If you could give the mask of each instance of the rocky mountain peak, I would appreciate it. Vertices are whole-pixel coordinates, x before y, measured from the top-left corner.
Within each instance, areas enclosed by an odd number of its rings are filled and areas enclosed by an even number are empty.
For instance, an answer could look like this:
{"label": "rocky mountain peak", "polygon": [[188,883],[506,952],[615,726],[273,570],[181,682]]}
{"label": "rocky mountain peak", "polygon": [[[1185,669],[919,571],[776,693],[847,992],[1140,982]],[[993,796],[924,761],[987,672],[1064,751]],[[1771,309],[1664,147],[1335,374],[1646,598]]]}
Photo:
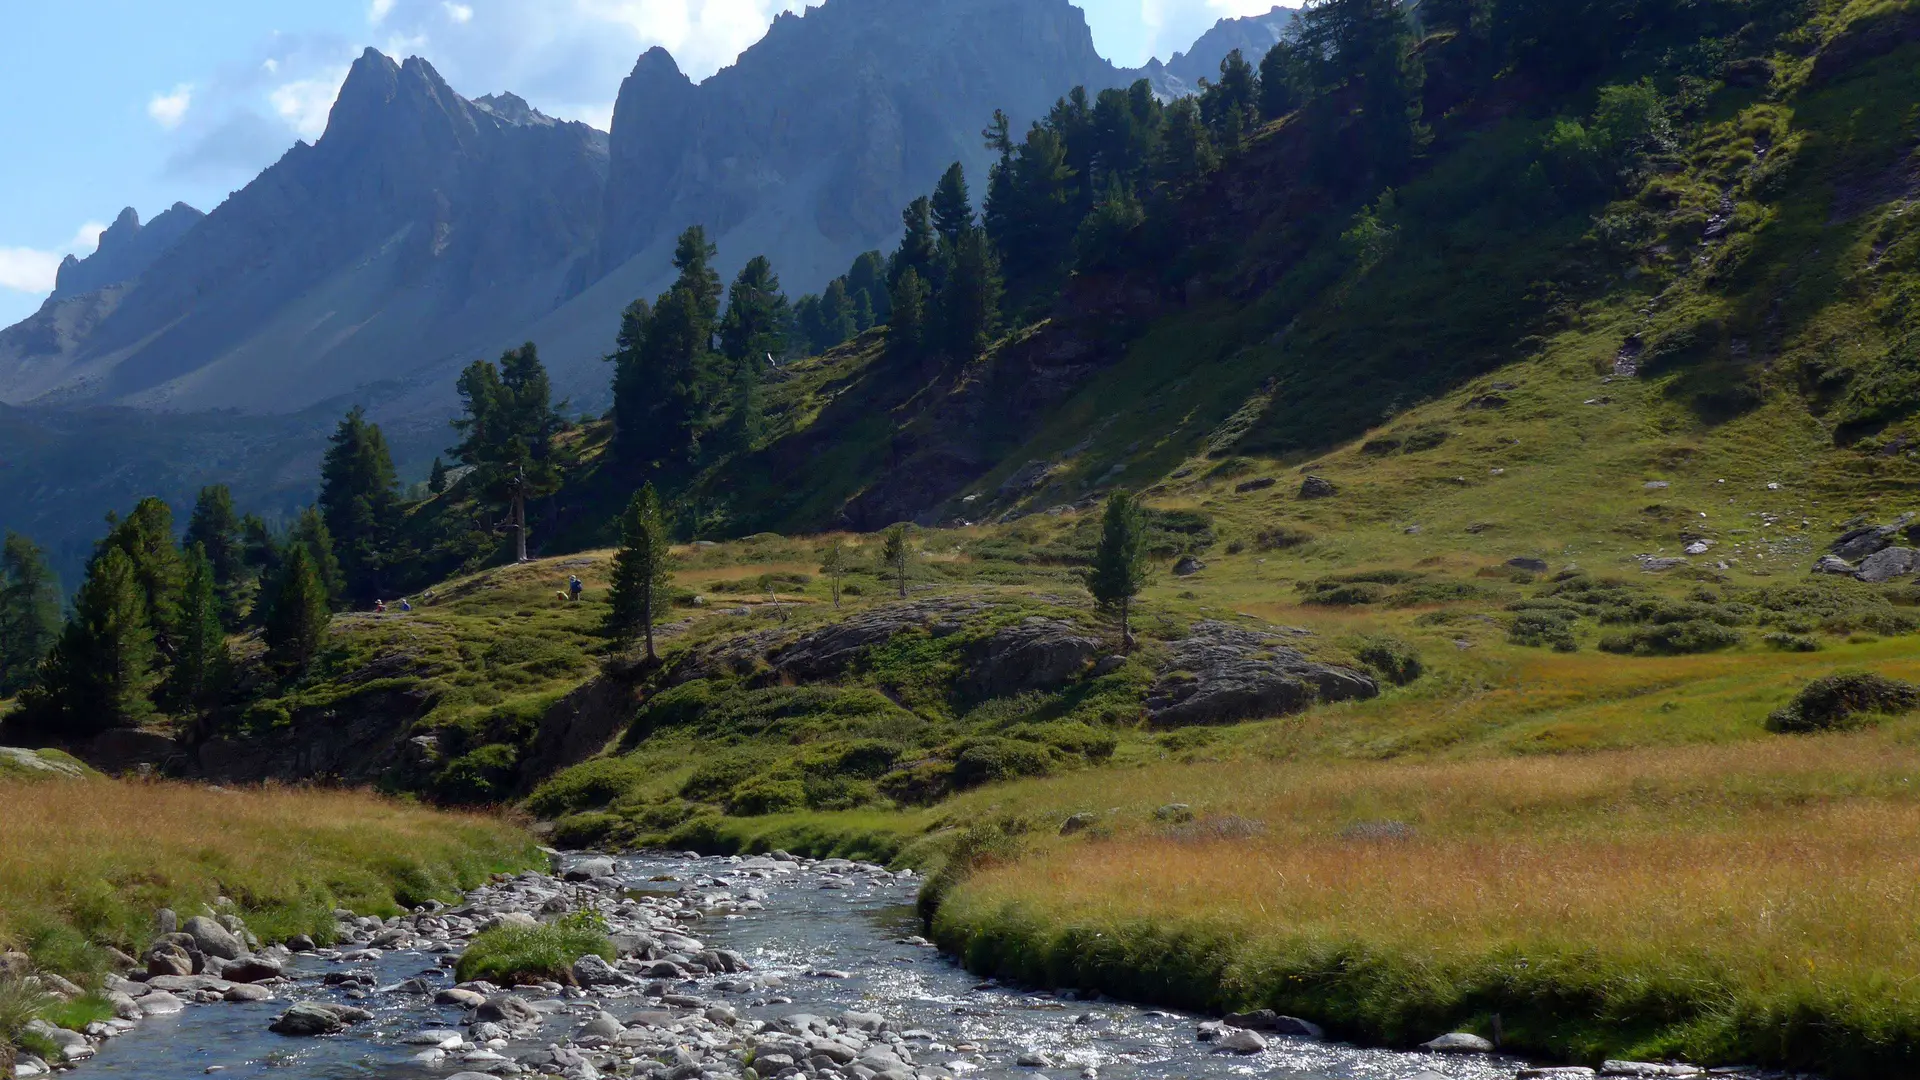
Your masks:
{"label": "rocky mountain peak", "polygon": [[69,254],[58,269],[53,299],[57,300],[92,292],[134,279],[198,223],[206,215],[183,203],[176,204],[143,225],[135,207],[124,208],[101,235],[95,253],[83,259]]}

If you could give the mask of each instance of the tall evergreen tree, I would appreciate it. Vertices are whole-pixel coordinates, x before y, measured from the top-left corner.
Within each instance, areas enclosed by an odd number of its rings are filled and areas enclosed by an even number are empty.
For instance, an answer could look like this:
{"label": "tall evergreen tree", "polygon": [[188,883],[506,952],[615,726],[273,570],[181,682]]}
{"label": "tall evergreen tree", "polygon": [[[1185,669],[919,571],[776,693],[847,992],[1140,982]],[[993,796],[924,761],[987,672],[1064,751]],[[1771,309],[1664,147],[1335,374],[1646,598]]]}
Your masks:
{"label": "tall evergreen tree", "polygon": [[720,441],[722,452],[737,455],[752,451],[764,433],[764,411],[762,385],[762,370],[766,361],[749,356],[732,362],[733,370],[727,391],[728,411],[721,428]]}
{"label": "tall evergreen tree", "polygon": [[245,572],[245,554],[243,549],[240,520],[235,510],[230,490],[226,485],[212,485],[201,489],[192,512],[183,542],[185,546],[200,545],[211,564],[216,586],[224,595],[240,583]]}
{"label": "tall evergreen tree", "polygon": [[269,663],[282,672],[291,674],[306,670],[323,647],[331,615],[325,587],[305,544],[294,544],[286,559],[272,594],[264,629]]}
{"label": "tall evergreen tree", "polygon": [[890,281],[897,283],[900,277],[909,269],[915,271],[923,281],[931,285],[939,258],[940,237],[934,226],[931,200],[925,196],[914,200],[903,213],[904,234],[900,246],[890,261],[888,270]]}
{"label": "tall evergreen tree", "polygon": [[1002,286],[998,262],[991,242],[983,230],[974,227],[965,232],[953,247],[951,278],[939,296],[942,346],[952,359],[968,362],[980,355],[991,341],[999,323]]}
{"label": "tall evergreen tree", "polygon": [[854,304],[858,329],[863,332],[888,320],[890,312],[889,278],[885,259],[878,250],[863,253],[857,257],[846,275],[846,288]]}
{"label": "tall evergreen tree", "polygon": [[909,265],[894,283],[890,302],[891,312],[888,331],[888,351],[896,357],[919,357],[927,341],[928,323],[928,287],[915,269]]}
{"label": "tall evergreen tree", "polygon": [[1110,178],[1109,185],[1099,201],[1081,224],[1074,242],[1076,267],[1080,272],[1094,273],[1116,269],[1123,263],[1134,233],[1146,220],[1144,207],[1118,175]]}
{"label": "tall evergreen tree", "polygon": [[1096,603],[1118,619],[1124,648],[1130,652],[1134,643],[1130,628],[1131,606],[1148,580],[1147,524],[1144,509],[1132,493],[1117,489],[1109,498],[1102,522],[1102,532],[1092,565],[1086,576],[1086,584]]}
{"label": "tall evergreen tree", "polygon": [[213,566],[203,546],[195,542],[185,556],[186,576],[181,599],[177,649],[168,673],[165,690],[169,707],[176,709],[190,709],[208,704],[223,678],[229,661]]}
{"label": "tall evergreen tree", "polygon": [[737,366],[740,362],[750,360],[764,367],[767,355],[779,356],[787,352],[786,329],[792,318],[790,307],[771,264],[763,255],[748,261],[729,288],[726,314],[720,325],[721,352]]}
{"label": "tall evergreen tree", "polygon": [[1154,165],[1155,179],[1164,184],[1174,185],[1211,172],[1219,165],[1218,153],[1196,102],[1190,98],[1184,98],[1168,106],[1165,111],[1165,127],[1157,149]]}
{"label": "tall evergreen tree", "polygon": [[[673,264],[680,276],[675,286],[688,289],[695,297],[705,325],[711,328],[717,324],[722,290],[721,275],[712,267],[712,260],[718,255],[717,246],[709,241],[703,226],[695,225],[686,229],[677,241]],[[704,348],[711,350],[710,341]]]}
{"label": "tall evergreen tree", "polygon": [[53,648],[60,632],[60,588],[44,552],[26,537],[9,531],[0,550],[0,698],[10,697],[22,690],[34,679],[41,662]]}
{"label": "tall evergreen tree", "polygon": [[957,243],[962,234],[975,227],[975,215],[963,166],[957,162],[950,166],[937,185],[931,200],[931,215],[935,231],[950,244]]}
{"label": "tall evergreen tree", "polygon": [[849,340],[859,333],[853,302],[848,294],[846,278],[833,278],[820,298],[817,333],[814,343],[816,352],[824,352]]}
{"label": "tall evergreen tree", "polygon": [[663,508],[651,482],[635,494],[622,518],[622,545],[615,558],[607,632],[614,641],[625,646],[637,637],[644,638],[647,661],[657,661],[654,634],[656,619],[670,610],[672,570],[670,546]]}
{"label": "tall evergreen tree", "polygon": [[323,460],[318,504],[334,542],[344,575],[347,597],[357,601],[371,600],[383,592],[399,505],[398,478],[380,426],[366,421],[363,408],[355,406],[338,424]]}
{"label": "tall evergreen tree", "polygon": [[1221,61],[1219,81],[1208,84],[1203,90],[1200,103],[1203,120],[1215,134],[1220,144],[1230,150],[1237,150],[1246,132],[1258,119],[1261,103],[1259,77],[1256,70],[1236,48]]}
{"label": "tall evergreen tree", "polygon": [[[331,533],[317,507],[308,507],[303,509],[289,532],[285,550],[276,557],[273,568],[276,574],[283,570],[294,549],[304,551],[331,607],[344,599],[346,582]],[[263,604],[259,609],[265,614],[268,606]]]}
{"label": "tall evergreen tree", "polygon": [[611,454],[630,476],[653,458],[654,436],[651,417],[660,400],[660,388],[654,373],[647,366],[646,335],[653,316],[652,305],[644,299],[634,299],[623,312],[613,354],[605,358],[614,364]]}
{"label": "tall evergreen tree", "polygon": [[552,454],[552,437],[560,428],[560,416],[553,405],[549,378],[532,342],[504,353],[498,366],[480,360],[468,366],[457,383],[465,409],[453,426],[465,437],[454,451],[463,463],[474,467],[482,491],[507,509],[507,526],[514,534],[517,561],[528,560],[527,501],[555,491],[560,481],[558,463]]}
{"label": "tall evergreen tree", "polygon": [[437,495],[444,493],[448,485],[448,470],[441,457],[436,456],[431,467],[427,484],[429,493]]}
{"label": "tall evergreen tree", "polygon": [[148,602],[134,561],[121,546],[105,546],[92,558],[86,578],[75,597],[74,609],[36,683],[22,696],[23,722],[30,728],[58,737],[84,738],[112,728],[135,726],[154,711],[150,696],[155,680],[153,632],[148,621]]}
{"label": "tall evergreen tree", "polygon": [[151,631],[153,644],[163,658],[170,659],[174,653],[174,634],[178,618],[178,605],[185,570],[174,538],[171,509],[161,499],[149,497],[140,501],[125,519],[112,519],[109,533],[99,543],[95,555],[115,547],[127,556],[145,606],[145,620]]}

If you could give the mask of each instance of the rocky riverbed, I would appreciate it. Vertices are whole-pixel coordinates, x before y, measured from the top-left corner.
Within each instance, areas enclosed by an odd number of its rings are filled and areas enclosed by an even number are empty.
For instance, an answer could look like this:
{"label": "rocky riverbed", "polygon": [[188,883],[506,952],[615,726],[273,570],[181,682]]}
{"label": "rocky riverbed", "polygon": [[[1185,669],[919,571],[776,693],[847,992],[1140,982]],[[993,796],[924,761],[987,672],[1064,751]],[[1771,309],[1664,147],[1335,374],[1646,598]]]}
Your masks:
{"label": "rocky riverbed", "polygon": [[[52,1033],[79,1077],[108,1074],[162,1080],[218,1074],[324,1080],[344,1078],[647,1077],[656,1080],[955,1080],[1268,1076],[1322,1080],[1514,1080],[1518,1077],[1593,1075],[1588,1070],[1533,1070],[1493,1055],[1473,1037],[1446,1037],[1424,1054],[1365,1050],[1324,1041],[1311,1025],[1267,1013],[1210,1019],[979,982],[916,936],[909,907],[919,883],[914,875],[833,859],[582,856],[556,860],[555,875],[527,874],[480,888],[458,907],[426,909],[388,921],[341,912],[337,948],[260,947],[237,920],[215,914],[162,923],[138,977],[113,980],[110,995],[120,1016],[82,1033]],[[612,964],[593,956],[574,966],[570,983],[511,988],[453,981],[452,968],[471,936],[496,923],[549,919],[596,911],[609,926],[621,957]],[[1613,1063],[1613,1076],[1686,1076],[1699,1072],[1683,1067]],[[42,1062],[27,1059],[20,1075],[41,1075]]]}

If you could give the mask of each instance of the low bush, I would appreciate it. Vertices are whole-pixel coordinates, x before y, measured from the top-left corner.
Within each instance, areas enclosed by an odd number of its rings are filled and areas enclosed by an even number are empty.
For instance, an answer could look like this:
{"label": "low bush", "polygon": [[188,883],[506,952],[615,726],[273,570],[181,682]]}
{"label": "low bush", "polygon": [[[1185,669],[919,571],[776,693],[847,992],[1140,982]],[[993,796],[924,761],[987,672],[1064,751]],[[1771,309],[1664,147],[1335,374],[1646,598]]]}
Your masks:
{"label": "low bush", "polygon": [[1744,639],[1738,631],[1707,620],[1694,620],[1639,627],[1603,636],[1599,646],[1603,651],[1623,655],[1648,656],[1668,656],[1696,654],[1716,651],[1737,646]]}
{"label": "low bush", "polygon": [[1262,551],[1288,550],[1303,546],[1314,539],[1313,534],[1303,529],[1282,525],[1276,525],[1260,530],[1255,537],[1255,546]]}
{"label": "low bush", "polygon": [[963,741],[954,747],[952,782],[955,789],[966,789],[1002,780],[1032,776],[1043,776],[1053,771],[1055,764],[1054,754],[1046,746],[1004,737],[982,737]]}
{"label": "low bush", "polygon": [[476,806],[503,801],[512,792],[518,773],[519,751],[517,747],[503,744],[489,744],[463,755],[446,766],[435,780],[434,795],[443,803],[462,806]]}
{"label": "low bush", "polygon": [[1909,712],[1920,706],[1920,686],[1868,672],[1842,672],[1809,682],[1790,703],[1770,715],[1767,721],[1768,729],[1777,733],[1807,733],[1863,727],[1873,715],[1891,716]]}
{"label": "low bush", "polygon": [[1817,639],[1789,632],[1777,631],[1763,635],[1762,641],[1769,647],[1783,652],[1804,653],[1818,652],[1823,647]]}
{"label": "low bush", "polygon": [[1384,635],[1368,635],[1356,639],[1352,644],[1356,659],[1394,686],[1406,686],[1418,680],[1426,672],[1419,653],[1408,643],[1398,638]]}
{"label": "low bush", "polygon": [[530,985],[544,982],[573,983],[572,967],[583,955],[597,955],[611,962],[618,956],[599,918],[585,912],[533,928],[504,926],[477,934],[455,966],[458,981],[485,980],[503,986]]}
{"label": "low bush", "polygon": [[1573,630],[1578,617],[1578,611],[1530,608],[1517,611],[1508,631],[1508,641],[1513,644],[1533,648],[1549,647],[1557,652],[1570,653],[1579,651],[1579,642]]}

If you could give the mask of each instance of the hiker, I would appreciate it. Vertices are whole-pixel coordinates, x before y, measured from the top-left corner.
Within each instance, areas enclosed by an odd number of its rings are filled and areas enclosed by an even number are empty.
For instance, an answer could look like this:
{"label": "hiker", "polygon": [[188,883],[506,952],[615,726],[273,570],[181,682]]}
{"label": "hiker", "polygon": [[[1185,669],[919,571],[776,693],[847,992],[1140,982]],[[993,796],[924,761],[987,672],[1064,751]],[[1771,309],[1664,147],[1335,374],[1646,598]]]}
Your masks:
{"label": "hiker", "polygon": [[383,599],[377,599],[374,608],[374,613],[386,613],[387,609],[386,605]]}
{"label": "hiker", "polygon": [[576,576],[570,575],[569,582],[569,587],[570,601],[578,602],[584,590],[584,583]]}
{"label": "hiker", "polygon": [[399,605],[402,612],[411,612],[413,609],[410,603],[406,598],[402,598]]}

